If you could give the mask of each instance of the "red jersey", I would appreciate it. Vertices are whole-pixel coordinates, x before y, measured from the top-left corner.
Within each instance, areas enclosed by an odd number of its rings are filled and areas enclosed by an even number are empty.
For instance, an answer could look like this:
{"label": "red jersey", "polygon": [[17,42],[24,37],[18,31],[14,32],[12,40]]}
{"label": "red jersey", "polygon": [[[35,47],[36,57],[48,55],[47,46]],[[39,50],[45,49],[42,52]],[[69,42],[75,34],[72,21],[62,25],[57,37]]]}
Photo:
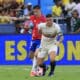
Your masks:
{"label": "red jersey", "polygon": [[41,17],[37,17],[34,15],[33,14],[30,18],[32,21],[34,25],[32,33],[32,39],[35,40],[37,39],[41,39],[41,34],[39,34],[38,29],[38,24],[42,23],[46,21],[46,19],[42,14]]}

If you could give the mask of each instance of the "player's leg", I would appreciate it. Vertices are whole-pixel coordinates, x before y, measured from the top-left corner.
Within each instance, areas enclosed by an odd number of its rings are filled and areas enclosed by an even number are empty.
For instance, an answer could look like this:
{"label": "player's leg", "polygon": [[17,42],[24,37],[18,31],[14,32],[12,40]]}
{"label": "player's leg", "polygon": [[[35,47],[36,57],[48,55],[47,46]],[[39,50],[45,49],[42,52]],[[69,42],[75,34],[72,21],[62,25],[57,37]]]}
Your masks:
{"label": "player's leg", "polygon": [[56,65],[56,61],[55,60],[57,52],[57,46],[54,46],[54,47],[50,49],[49,53],[50,59],[50,71],[49,76],[51,76],[55,73],[54,72]]}
{"label": "player's leg", "polygon": [[[41,40],[34,40],[31,48],[31,51],[35,52],[34,53],[33,52],[31,56],[33,57],[33,61],[32,70],[31,72],[32,76],[35,76],[36,75],[37,67],[37,56],[40,44]],[[35,72],[35,75],[34,74]]]}
{"label": "player's leg", "polygon": [[37,61],[35,57],[34,56],[36,48],[37,45],[35,41],[32,41],[31,47],[30,50],[29,56],[33,61],[32,69],[30,75],[31,76],[35,76],[36,74],[36,69],[35,65],[37,65]]}
{"label": "player's leg", "polygon": [[35,44],[36,44],[34,55],[33,62],[32,71],[35,71],[36,73],[37,69],[37,57],[39,50],[41,40],[35,40]]}
{"label": "player's leg", "polygon": [[52,51],[49,56],[50,56],[50,71],[49,76],[52,76],[54,73],[55,68],[56,64],[55,57],[56,57],[55,52]]}
{"label": "player's leg", "polygon": [[33,60],[32,71],[35,71],[36,73],[37,69],[37,59],[38,51],[40,50],[36,49],[36,51],[35,51]]}
{"label": "player's leg", "polygon": [[30,51],[29,54],[29,58],[32,59],[34,58],[34,55],[36,48],[37,45],[34,39],[31,43]]}
{"label": "player's leg", "polygon": [[37,65],[43,69],[43,77],[45,75],[46,71],[46,64],[45,66],[44,61],[46,54],[47,53],[42,51],[38,53],[37,61]]}
{"label": "player's leg", "polygon": [[29,57],[31,59],[35,58],[34,57],[34,51],[30,50]]}

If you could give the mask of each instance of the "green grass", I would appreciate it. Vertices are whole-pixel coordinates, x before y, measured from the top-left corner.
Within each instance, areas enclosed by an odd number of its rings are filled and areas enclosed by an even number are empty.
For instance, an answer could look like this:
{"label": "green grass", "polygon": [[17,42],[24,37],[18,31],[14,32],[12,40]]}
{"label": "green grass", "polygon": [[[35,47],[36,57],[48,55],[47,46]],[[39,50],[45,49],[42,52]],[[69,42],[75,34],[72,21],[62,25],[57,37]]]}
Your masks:
{"label": "green grass", "polygon": [[47,76],[49,72],[49,71],[48,69],[47,73],[45,77],[31,77],[29,76],[31,68],[30,66],[0,66],[0,80],[80,80],[80,66],[57,66],[55,71],[55,75],[53,77],[49,77]]}

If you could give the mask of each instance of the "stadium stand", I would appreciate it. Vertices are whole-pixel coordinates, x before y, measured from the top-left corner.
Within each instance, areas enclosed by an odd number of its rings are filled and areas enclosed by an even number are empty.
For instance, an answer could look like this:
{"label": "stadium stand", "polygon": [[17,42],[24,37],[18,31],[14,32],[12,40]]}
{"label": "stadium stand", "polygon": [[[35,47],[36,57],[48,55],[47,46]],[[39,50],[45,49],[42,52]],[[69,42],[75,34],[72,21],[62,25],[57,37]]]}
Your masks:
{"label": "stadium stand", "polygon": [[[3,17],[7,17],[5,16],[10,17],[14,18],[12,19],[14,20],[10,20],[10,22],[7,21],[6,23],[2,24],[3,20],[2,20],[0,16],[0,18],[0,25],[1,23],[0,28],[1,30],[0,31],[2,31],[2,26],[8,26],[3,28],[7,28],[4,33],[10,30],[8,30],[9,27],[13,29],[14,28],[14,31],[12,31],[13,34],[15,32],[15,28],[18,34],[19,33],[21,32],[18,30],[21,30],[22,26],[25,21],[26,20],[20,21],[19,22],[16,18],[16,17],[19,18],[24,17],[24,10],[29,2],[30,4],[31,2],[32,6],[36,5],[40,5],[41,6],[41,10],[44,15],[49,14],[47,13],[52,13],[52,6],[54,6],[56,1],[61,1],[61,0],[6,0],[8,1],[4,0],[0,0],[0,15],[1,16]],[[67,33],[70,32],[70,27],[71,29],[70,24],[70,19],[72,19],[72,15],[71,17],[68,17],[67,13],[69,12],[65,11],[65,5],[68,5],[70,0],[62,0],[62,1],[61,5],[63,14],[61,15],[63,16],[57,17],[53,17],[54,21],[56,21],[59,25],[60,23],[60,25],[62,29],[63,33]],[[14,24],[16,28],[12,25],[12,27],[10,27],[12,22],[13,23],[14,23]],[[74,0],[76,3],[77,4],[79,0]]]}

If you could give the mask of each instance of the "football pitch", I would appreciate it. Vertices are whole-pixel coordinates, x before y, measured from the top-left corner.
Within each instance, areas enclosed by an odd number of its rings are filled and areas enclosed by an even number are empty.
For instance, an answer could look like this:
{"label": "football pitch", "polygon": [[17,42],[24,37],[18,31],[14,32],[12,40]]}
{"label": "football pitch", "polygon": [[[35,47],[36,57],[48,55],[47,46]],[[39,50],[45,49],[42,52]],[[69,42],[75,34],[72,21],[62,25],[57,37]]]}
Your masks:
{"label": "football pitch", "polygon": [[80,80],[80,66],[57,66],[55,71],[55,75],[52,77],[48,77],[49,70],[47,71],[46,76],[42,77],[32,77],[28,76],[30,75],[31,66],[0,66],[0,80]]}

